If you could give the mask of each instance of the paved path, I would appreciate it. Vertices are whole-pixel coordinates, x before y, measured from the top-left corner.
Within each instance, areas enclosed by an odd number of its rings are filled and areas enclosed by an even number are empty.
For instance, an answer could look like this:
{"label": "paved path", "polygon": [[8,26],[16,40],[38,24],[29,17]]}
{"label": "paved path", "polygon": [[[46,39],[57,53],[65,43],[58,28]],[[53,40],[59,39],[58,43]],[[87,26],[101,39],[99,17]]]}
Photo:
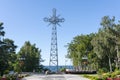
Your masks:
{"label": "paved path", "polygon": [[79,75],[65,74],[59,74],[45,75],[37,74],[33,74],[33,75],[26,77],[23,79],[21,80],[90,80],[86,78],[83,78],[83,77]]}

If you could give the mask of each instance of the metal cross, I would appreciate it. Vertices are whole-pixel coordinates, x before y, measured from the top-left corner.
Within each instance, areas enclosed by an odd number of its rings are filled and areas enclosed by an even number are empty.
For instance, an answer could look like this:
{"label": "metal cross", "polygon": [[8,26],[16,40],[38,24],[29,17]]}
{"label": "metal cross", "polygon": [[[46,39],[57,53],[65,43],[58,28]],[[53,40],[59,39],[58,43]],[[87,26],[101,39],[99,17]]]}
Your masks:
{"label": "metal cross", "polygon": [[60,25],[59,26],[61,25],[58,23],[63,22],[64,22],[64,18],[59,18],[60,15],[56,16],[56,9],[53,9],[53,13],[52,17],[49,18],[45,17],[44,20],[45,22],[49,22],[49,26],[51,24],[53,24],[52,31],[51,43],[50,56],[49,66],[52,67],[50,66],[54,66],[54,71],[58,71],[58,53],[57,40],[57,30],[56,25]]}
{"label": "metal cross", "polygon": [[60,15],[56,16],[56,10],[57,9],[53,8],[53,16],[49,18],[47,17],[44,18],[45,23],[46,22],[50,22],[50,24],[54,24],[57,25],[55,24],[60,25],[59,22],[64,22],[65,21],[64,18],[59,18]]}

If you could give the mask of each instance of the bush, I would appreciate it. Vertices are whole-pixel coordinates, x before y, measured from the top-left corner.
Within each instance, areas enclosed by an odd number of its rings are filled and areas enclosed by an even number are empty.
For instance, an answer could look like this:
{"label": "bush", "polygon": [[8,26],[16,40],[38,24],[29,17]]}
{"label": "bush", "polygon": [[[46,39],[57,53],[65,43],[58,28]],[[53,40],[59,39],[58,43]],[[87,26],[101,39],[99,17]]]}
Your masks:
{"label": "bush", "polygon": [[95,76],[90,80],[104,80],[100,77],[96,76],[95,78]]}
{"label": "bush", "polygon": [[66,68],[61,68],[60,70],[61,72],[65,72]]}
{"label": "bush", "polygon": [[4,73],[4,74],[8,74],[9,72],[9,70],[5,70]]}
{"label": "bush", "polygon": [[82,75],[87,78],[92,79],[93,76],[87,75]]}
{"label": "bush", "polygon": [[119,75],[120,75],[120,71],[116,70],[115,72],[109,73],[108,77],[111,78],[116,78],[118,74]]}
{"label": "bush", "polygon": [[106,80],[106,79],[111,77],[111,73],[105,73],[101,75],[94,75],[96,76],[90,75],[84,75],[84,77],[89,78],[91,80]]}
{"label": "bush", "polygon": [[115,73],[117,72],[114,72],[111,74],[111,78],[115,78],[117,74]]}
{"label": "bush", "polygon": [[105,73],[104,74],[102,69],[101,68],[98,72],[98,75],[97,76],[85,75],[83,76],[90,79],[91,80],[113,80],[114,77],[114,80],[120,80],[120,79],[117,78],[117,75],[120,75],[120,71],[116,70],[115,72],[109,73],[111,72]]}
{"label": "bush", "polygon": [[7,78],[7,80],[16,80],[15,76],[11,75],[9,75],[5,78]]}
{"label": "bush", "polygon": [[98,75],[102,75],[104,73],[103,69],[99,69],[97,72]]}
{"label": "bush", "polygon": [[88,75],[84,75],[84,77],[89,78],[91,80],[100,80],[102,79],[97,76]]}
{"label": "bush", "polygon": [[108,72],[108,69],[106,68],[102,68],[103,72],[106,73]]}
{"label": "bush", "polygon": [[104,73],[103,75],[103,79],[107,79],[107,78],[111,77],[111,73]]}
{"label": "bush", "polygon": [[120,71],[115,71],[116,76],[117,75],[120,75]]}
{"label": "bush", "polygon": [[1,80],[2,77],[0,75],[0,80]]}

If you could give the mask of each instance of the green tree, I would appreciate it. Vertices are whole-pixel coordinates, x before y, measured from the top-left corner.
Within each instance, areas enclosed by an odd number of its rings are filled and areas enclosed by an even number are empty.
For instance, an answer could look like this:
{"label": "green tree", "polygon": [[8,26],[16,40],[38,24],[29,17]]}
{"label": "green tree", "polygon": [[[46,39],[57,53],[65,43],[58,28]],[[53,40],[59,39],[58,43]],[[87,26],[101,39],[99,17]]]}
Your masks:
{"label": "green tree", "polygon": [[93,48],[92,48],[91,44],[90,40],[91,41],[93,36],[95,35],[93,34],[89,34],[91,35],[81,35],[74,37],[72,41],[70,42],[72,43],[68,43],[68,55],[67,53],[68,58],[69,58],[73,61],[73,65],[79,70],[82,66],[83,64],[82,62],[83,58],[82,60],[83,56],[86,56],[90,59],[89,55],[88,57],[89,53],[91,53]]}
{"label": "green tree", "polygon": [[7,38],[2,41],[7,45],[4,47],[4,49],[6,52],[4,53],[7,53],[7,58],[9,66],[8,70],[9,69],[10,70],[14,70],[14,64],[15,64],[17,59],[17,55],[15,51],[16,51],[17,46],[15,45],[13,40]]}
{"label": "green tree", "polygon": [[115,41],[116,39],[114,34],[113,33],[115,26],[116,28],[115,21],[115,17],[111,18],[113,19],[109,18],[109,16],[104,16],[102,19],[101,26],[102,24],[102,28],[99,29],[98,33],[94,39],[92,40],[92,44],[94,48],[94,51],[97,55],[99,59],[104,60],[103,62],[102,60],[102,64],[104,64],[100,66],[107,67],[107,63],[109,63],[110,72],[112,72],[112,63],[114,62],[114,58],[116,55],[116,51],[115,46],[116,48],[116,42]]}
{"label": "green tree", "polygon": [[41,49],[40,51],[38,47],[37,49],[35,44],[32,45],[29,41],[26,41],[18,53],[18,60],[21,62],[19,59],[22,58],[24,58],[24,60],[22,60],[21,67],[22,71],[25,71],[30,72],[34,70],[39,71],[42,65],[40,65],[41,56],[40,52],[41,54]]}
{"label": "green tree", "polygon": [[93,68],[93,67],[97,69],[99,68],[103,68],[103,69],[107,70],[109,69],[110,73],[113,69],[114,71],[115,63],[116,61],[116,67],[119,67],[120,69],[120,61],[119,63],[120,59],[120,20],[118,24],[115,23],[115,17],[111,18],[109,16],[105,16],[102,18],[101,25],[103,27],[99,28],[98,32],[94,34],[84,35],[79,35],[74,37],[73,40],[69,43],[68,44],[68,52],[67,57],[71,59],[73,61],[73,65],[77,67],[82,66],[81,61],[82,63],[82,56],[87,55],[88,59],[90,65],[87,66],[89,66]]}
{"label": "green tree", "polygon": [[[0,22],[0,38],[2,35],[2,38],[5,34],[6,33],[2,30],[4,29],[3,24],[4,23]],[[1,41],[1,37],[0,39]]]}
{"label": "green tree", "polygon": [[[14,59],[12,59],[12,55],[15,54],[15,50],[17,47],[18,46],[14,45],[14,41],[9,39],[2,39],[3,36],[4,38],[5,32],[3,31],[4,27],[2,27],[3,25],[3,23],[0,23],[0,71],[2,76],[5,70],[9,70],[13,69],[13,66],[11,66],[12,62],[16,60]],[[11,67],[11,68],[10,69],[10,67]]]}

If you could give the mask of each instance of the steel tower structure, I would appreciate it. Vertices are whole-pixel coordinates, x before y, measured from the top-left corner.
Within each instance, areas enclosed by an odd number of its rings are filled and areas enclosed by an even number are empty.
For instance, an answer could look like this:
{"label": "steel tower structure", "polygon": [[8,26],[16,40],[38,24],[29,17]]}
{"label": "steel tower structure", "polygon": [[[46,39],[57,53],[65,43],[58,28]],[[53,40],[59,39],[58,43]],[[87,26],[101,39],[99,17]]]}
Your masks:
{"label": "steel tower structure", "polygon": [[45,17],[44,20],[45,22],[49,22],[49,26],[50,24],[54,25],[52,27],[52,32],[51,43],[50,56],[49,66],[55,66],[55,69],[53,70],[58,71],[58,52],[57,39],[57,27],[55,26],[59,25],[60,26],[59,22],[60,24],[60,22],[64,22],[64,18],[59,18],[60,15],[56,16],[56,10],[57,9],[53,8],[53,15],[49,17]]}

